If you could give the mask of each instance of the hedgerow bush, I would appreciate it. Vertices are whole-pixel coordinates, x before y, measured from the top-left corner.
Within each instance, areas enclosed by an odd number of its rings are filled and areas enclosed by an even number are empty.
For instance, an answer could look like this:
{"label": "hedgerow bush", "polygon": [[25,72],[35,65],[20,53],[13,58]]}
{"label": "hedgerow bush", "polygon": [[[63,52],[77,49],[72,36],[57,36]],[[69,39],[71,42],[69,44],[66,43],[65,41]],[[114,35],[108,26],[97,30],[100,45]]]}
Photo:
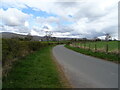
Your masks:
{"label": "hedgerow bush", "polygon": [[38,41],[20,41],[16,39],[2,39],[2,60],[3,70],[3,74],[5,71],[5,73],[9,70],[5,67],[9,67],[13,65],[11,64],[16,60],[25,56],[28,55],[28,54],[41,49],[41,48],[45,47],[49,45],[53,45],[55,43],[48,43],[50,44],[46,43],[42,43]]}
{"label": "hedgerow bush", "polygon": [[[2,61],[3,65],[2,63],[3,66],[7,61],[12,59],[17,57],[19,52],[18,52],[20,48],[19,49],[20,46],[19,41],[15,40],[10,39],[12,40],[8,39],[10,40],[4,39],[2,41]],[[9,61],[9,62],[10,62],[11,61]]]}

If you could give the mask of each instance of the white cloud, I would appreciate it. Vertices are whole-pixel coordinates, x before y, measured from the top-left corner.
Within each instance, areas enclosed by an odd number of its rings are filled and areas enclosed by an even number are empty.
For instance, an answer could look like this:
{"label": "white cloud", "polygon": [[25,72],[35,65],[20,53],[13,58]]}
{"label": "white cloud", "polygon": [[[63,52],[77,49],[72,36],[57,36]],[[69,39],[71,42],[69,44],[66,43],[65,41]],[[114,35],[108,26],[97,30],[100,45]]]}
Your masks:
{"label": "white cloud", "polygon": [[29,28],[22,26],[16,26],[12,27],[14,26],[1,25],[0,27],[0,31],[3,32],[9,32],[22,33],[30,33],[31,30]]}
{"label": "white cloud", "polygon": [[30,32],[29,26],[29,22],[27,21],[30,17],[31,16],[22,12],[22,11],[15,8],[9,8],[6,10],[0,9],[0,21],[2,21],[1,25],[4,27],[0,28],[1,31],[10,32],[22,33],[26,33]]}
{"label": "white cloud", "polygon": [[59,22],[59,18],[58,18],[51,16],[46,18],[44,17],[36,17],[36,22],[38,22],[40,24],[44,24],[57,23]]}
{"label": "white cloud", "polygon": [[25,4],[26,3],[21,2],[24,0],[1,0],[1,6],[4,8],[15,8],[20,9],[27,8]]}
{"label": "white cloud", "polygon": [[29,27],[29,22],[27,21],[25,21],[24,25],[25,27]]}
{"label": "white cloud", "polygon": [[1,12],[0,16],[0,20],[2,20],[2,22],[6,25],[11,26],[15,26],[24,25],[25,21],[28,19],[29,15],[26,14],[15,8],[9,8],[6,10],[0,9],[0,14]]}
{"label": "white cloud", "polygon": [[[3,21],[6,25],[13,26],[19,26],[24,24],[24,25],[28,27],[30,26],[28,21],[26,21],[26,17],[30,16],[26,14],[21,11],[21,9],[31,7],[33,10],[40,11],[40,10],[45,12],[51,14],[57,15],[58,17],[51,16],[46,18],[42,17],[36,17],[35,23],[37,23],[41,26],[36,28],[34,27],[33,29],[37,32],[42,32],[38,30],[42,29],[42,27],[46,26],[50,28],[50,30],[57,32],[59,32],[59,35],[71,35],[84,34],[80,37],[91,37],[102,36],[106,33],[109,33],[114,36],[117,35],[118,23],[117,25],[118,17],[117,4],[119,0],[82,0],[78,1],[78,0],[75,2],[75,0],[70,0],[74,2],[70,2],[60,1],[55,0],[57,2],[52,2],[53,0],[48,2],[41,0],[36,0],[32,1],[28,0],[4,0],[3,3],[3,7],[10,7],[8,8],[10,9],[6,10],[1,9],[0,12],[2,12],[3,20]],[[60,22],[62,21],[73,22],[72,24],[64,25]],[[53,26],[52,27],[51,23],[55,23],[58,25]],[[69,31],[69,34],[65,34],[68,33]],[[56,36],[58,36],[57,33]],[[17,13],[12,13],[15,12]],[[60,33],[61,31],[61,34]]]}
{"label": "white cloud", "polygon": [[31,30],[30,34],[32,35],[36,35],[39,36],[39,33],[34,30]]}

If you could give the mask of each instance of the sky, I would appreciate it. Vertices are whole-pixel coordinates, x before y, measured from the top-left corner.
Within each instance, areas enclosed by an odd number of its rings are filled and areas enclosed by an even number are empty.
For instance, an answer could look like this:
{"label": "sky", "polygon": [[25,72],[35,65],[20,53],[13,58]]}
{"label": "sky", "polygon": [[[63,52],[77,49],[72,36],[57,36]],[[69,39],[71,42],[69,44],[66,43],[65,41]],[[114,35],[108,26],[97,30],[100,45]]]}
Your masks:
{"label": "sky", "polygon": [[104,38],[105,34],[109,33],[112,37],[114,39],[118,39],[118,1],[120,0],[63,0],[14,0],[2,0],[0,4],[0,32],[11,32],[21,34],[26,34],[26,36],[29,32],[31,35],[45,36],[45,32],[47,31],[52,32],[52,36],[55,37],[61,37],[80,38],[96,38],[94,37]]}

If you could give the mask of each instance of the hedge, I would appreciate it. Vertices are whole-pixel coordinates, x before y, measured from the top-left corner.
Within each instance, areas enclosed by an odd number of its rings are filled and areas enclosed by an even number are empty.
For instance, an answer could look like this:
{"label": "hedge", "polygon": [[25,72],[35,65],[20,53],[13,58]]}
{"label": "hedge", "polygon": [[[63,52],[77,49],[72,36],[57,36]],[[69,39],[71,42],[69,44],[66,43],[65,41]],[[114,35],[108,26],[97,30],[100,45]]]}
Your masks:
{"label": "hedge", "polygon": [[2,61],[3,71],[3,75],[5,73],[6,74],[9,70],[10,67],[11,69],[12,64],[15,60],[19,60],[18,59],[23,57],[27,55],[28,55],[28,54],[41,49],[41,48],[45,47],[49,45],[53,45],[55,43],[42,43],[38,41],[21,41],[14,39],[2,39]]}

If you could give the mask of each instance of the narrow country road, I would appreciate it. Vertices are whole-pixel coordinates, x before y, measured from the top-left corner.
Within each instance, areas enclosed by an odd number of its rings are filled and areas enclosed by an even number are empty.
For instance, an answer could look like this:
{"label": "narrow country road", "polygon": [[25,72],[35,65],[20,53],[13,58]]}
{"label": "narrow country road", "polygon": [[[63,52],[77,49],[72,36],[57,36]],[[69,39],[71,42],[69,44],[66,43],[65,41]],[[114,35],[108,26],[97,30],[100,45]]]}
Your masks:
{"label": "narrow country road", "polygon": [[62,45],[59,45],[53,48],[53,54],[57,61],[61,66],[65,74],[70,82],[73,86],[75,88],[118,88],[118,64],[113,63],[108,61],[103,60],[89,56],[78,53],[74,51],[70,50],[66,48]]}

